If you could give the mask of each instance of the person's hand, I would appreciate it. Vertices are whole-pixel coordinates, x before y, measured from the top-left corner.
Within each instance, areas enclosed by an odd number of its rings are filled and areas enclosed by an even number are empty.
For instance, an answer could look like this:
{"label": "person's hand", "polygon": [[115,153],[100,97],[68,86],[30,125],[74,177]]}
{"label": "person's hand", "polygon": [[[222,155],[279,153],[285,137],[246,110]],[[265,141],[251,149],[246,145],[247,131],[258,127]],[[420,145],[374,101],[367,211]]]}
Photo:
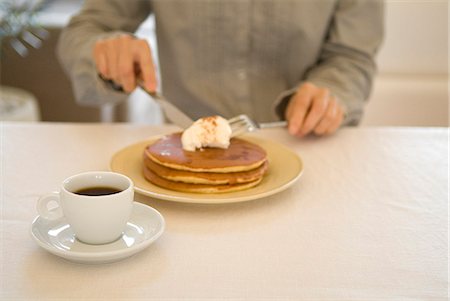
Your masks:
{"label": "person's hand", "polygon": [[136,81],[139,76],[142,79],[145,89],[152,91],[156,91],[156,81],[155,70],[152,59],[150,47],[146,41],[142,39],[137,39],[129,35],[124,35],[113,38],[100,40],[95,43],[93,53],[95,64],[98,72],[104,79],[113,80],[116,84],[121,85],[124,91],[128,93],[133,91],[137,85]]}
{"label": "person's hand", "polygon": [[299,87],[297,91],[292,97],[286,109],[285,116],[288,123],[288,130],[290,134],[301,137],[313,133],[317,135],[321,135],[332,134],[339,128],[342,123],[344,115],[344,110],[327,88],[320,88],[311,83],[304,83]]}

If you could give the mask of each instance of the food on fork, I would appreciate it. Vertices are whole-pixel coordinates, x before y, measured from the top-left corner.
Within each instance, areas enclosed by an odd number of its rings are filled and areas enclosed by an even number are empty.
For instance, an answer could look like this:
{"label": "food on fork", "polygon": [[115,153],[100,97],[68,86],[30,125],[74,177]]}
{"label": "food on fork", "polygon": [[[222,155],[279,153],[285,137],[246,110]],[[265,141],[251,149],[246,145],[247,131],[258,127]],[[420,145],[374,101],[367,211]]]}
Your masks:
{"label": "food on fork", "polygon": [[[143,156],[143,172],[146,179],[156,185],[167,189],[185,192],[206,193],[221,193],[237,191],[247,189],[258,185],[267,171],[269,165],[266,151],[258,145],[244,139],[234,138],[225,141],[223,128],[225,119],[218,116],[204,118],[197,125],[193,125],[194,130],[188,134],[188,141],[200,141],[202,146],[195,146],[194,151],[184,149],[183,137],[189,129],[182,133],[175,133],[164,136],[145,148]],[[221,139],[210,138],[204,139],[200,137],[192,137],[196,134],[207,136],[219,135]],[[199,131],[198,126],[205,127]]]}

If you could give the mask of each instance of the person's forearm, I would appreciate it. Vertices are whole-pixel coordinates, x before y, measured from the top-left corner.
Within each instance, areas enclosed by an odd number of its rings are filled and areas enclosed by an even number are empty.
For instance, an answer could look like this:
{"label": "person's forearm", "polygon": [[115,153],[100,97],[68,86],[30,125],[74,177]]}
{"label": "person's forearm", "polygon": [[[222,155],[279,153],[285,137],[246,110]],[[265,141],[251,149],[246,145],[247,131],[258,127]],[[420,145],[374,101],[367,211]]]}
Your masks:
{"label": "person's forearm", "polygon": [[361,119],[365,102],[369,97],[376,68],[374,57],[382,41],[384,26],[384,6],[382,1],[362,0],[340,0],[337,5],[334,17],[331,23],[328,37],[324,44],[316,66],[311,69],[304,79],[316,85],[327,87],[344,107],[346,112],[346,118],[343,124],[357,124]]}
{"label": "person's forearm", "polygon": [[93,59],[93,48],[94,44],[97,40],[134,31],[145,18],[149,12],[146,5],[146,1],[130,1],[94,0],[92,1],[86,1],[81,12],[72,18],[69,24],[63,31],[59,40],[57,51],[58,57],[62,65],[72,82],[76,99],[80,104],[89,105],[101,105],[107,103],[116,103],[122,101],[127,98],[126,94],[117,92],[109,88],[103,81],[98,78],[97,73]]}
{"label": "person's forearm", "polygon": [[376,67],[372,58],[363,54],[352,54],[351,56],[343,55],[342,53],[349,50],[340,50],[334,49],[330,51],[325,50],[323,56],[323,63],[312,69],[306,76],[305,80],[318,86],[327,87],[330,91],[338,100],[338,101],[344,108],[346,116],[344,124],[351,125],[357,124],[360,120],[363,114],[364,105],[370,94],[373,78],[376,71]]}
{"label": "person's forearm", "polygon": [[380,45],[383,37],[384,7],[382,1],[362,0],[340,0],[337,4],[331,20],[327,35],[317,59],[316,64],[310,67],[309,72],[299,78],[299,82],[294,86],[280,94],[274,105],[275,113],[282,119],[286,119],[286,109],[300,87],[307,83],[329,90],[346,113],[342,125],[355,125],[360,121],[365,103],[369,96],[376,71],[374,56]]}

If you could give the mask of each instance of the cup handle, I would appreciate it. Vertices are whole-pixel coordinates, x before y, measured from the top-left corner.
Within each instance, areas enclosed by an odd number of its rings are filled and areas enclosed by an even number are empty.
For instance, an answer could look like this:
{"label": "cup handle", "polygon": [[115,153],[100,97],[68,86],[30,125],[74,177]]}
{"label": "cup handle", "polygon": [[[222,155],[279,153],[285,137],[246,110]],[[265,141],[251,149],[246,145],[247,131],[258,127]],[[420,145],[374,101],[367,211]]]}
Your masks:
{"label": "cup handle", "polygon": [[[60,205],[60,196],[58,192],[54,192],[47,194],[39,198],[37,202],[37,211],[42,218],[49,220],[55,220],[60,218],[63,217],[63,212]],[[48,204],[53,201],[57,203],[57,207],[55,208],[50,209],[48,208]]]}

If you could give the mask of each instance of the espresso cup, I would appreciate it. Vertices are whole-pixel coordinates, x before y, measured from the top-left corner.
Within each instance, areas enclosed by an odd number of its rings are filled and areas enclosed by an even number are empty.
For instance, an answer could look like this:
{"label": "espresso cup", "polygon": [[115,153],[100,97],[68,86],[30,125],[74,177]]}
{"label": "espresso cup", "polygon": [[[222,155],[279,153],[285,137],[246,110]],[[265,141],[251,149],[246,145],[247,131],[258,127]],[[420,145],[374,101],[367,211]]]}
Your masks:
{"label": "espresso cup", "polygon": [[[134,195],[134,186],[132,181],[127,177],[119,173],[100,171],[94,171],[77,174],[72,176],[63,181],[59,191],[42,196],[37,203],[37,210],[41,218],[49,220],[56,220],[64,217],[72,229],[77,239],[85,243],[92,244],[105,244],[116,240],[121,237],[129,219],[132,211]],[[49,208],[52,203],[57,207]]]}

